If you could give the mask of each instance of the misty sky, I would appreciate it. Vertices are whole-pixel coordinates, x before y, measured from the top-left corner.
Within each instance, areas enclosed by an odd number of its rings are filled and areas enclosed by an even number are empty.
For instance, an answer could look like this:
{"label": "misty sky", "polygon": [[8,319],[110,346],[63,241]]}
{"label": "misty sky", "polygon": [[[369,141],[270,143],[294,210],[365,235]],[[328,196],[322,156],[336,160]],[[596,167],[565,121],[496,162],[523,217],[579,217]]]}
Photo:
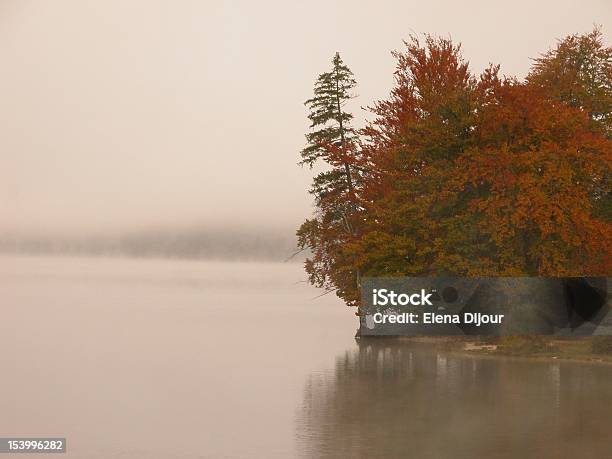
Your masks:
{"label": "misty sky", "polygon": [[[504,74],[524,76],[533,58],[569,33],[589,31],[595,22],[604,26],[605,37],[610,37],[612,2],[608,1],[385,1],[367,2],[345,1],[263,1],[55,0],[0,0],[0,230],[31,232],[91,232],[200,224],[293,227],[311,212],[311,200],[306,191],[312,173],[296,165],[308,124],[303,101],[310,97],[315,76],[328,69],[333,52],[340,51],[359,81],[355,110],[387,95],[391,87],[394,62],[389,50],[401,48],[403,39],[413,32],[441,33],[463,43],[463,52],[477,73],[490,62],[501,63]],[[358,125],[366,112],[357,113]]]}

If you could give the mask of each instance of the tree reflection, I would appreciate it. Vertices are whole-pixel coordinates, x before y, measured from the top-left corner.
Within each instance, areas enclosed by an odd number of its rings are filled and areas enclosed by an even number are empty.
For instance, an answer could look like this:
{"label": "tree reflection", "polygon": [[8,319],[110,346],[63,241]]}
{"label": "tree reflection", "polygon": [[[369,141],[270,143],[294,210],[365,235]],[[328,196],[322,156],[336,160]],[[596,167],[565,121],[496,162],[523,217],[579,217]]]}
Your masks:
{"label": "tree reflection", "polygon": [[531,361],[467,356],[437,351],[430,347],[382,339],[361,340],[357,348],[338,357],[333,371],[312,373],[306,381],[303,403],[299,411],[297,439],[299,452],[306,457],[380,458],[393,457],[444,458],[449,457],[585,457],[604,457],[610,446],[612,391],[612,367],[569,363]]}

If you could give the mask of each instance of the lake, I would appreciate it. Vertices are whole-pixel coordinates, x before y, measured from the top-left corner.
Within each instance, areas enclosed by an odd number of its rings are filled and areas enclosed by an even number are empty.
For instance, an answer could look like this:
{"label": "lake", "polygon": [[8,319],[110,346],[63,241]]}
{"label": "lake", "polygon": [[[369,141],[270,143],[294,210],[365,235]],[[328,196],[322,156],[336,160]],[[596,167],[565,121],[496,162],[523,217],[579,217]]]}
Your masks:
{"label": "lake", "polygon": [[316,298],[321,292],[307,285],[299,263],[240,263],[139,259],[0,256],[0,437],[67,437],[67,457],[88,458],[322,458],[472,458],[477,457],[610,458],[612,450],[612,366],[472,357],[437,351],[426,346],[375,339],[355,341],[358,318],[332,294]]}

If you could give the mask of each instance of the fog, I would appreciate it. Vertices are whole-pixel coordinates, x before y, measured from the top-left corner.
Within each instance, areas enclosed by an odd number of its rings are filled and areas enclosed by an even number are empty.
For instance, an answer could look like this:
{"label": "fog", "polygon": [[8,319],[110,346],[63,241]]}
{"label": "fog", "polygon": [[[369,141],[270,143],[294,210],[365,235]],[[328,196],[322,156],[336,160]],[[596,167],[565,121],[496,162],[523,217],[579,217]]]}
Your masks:
{"label": "fog", "polygon": [[391,87],[394,62],[389,51],[400,48],[410,33],[435,32],[462,42],[464,52],[476,72],[491,62],[502,62],[502,73],[524,76],[533,58],[568,33],[589,31],[595,23],[603,25],[608,37],[612,8],[608,1],[521,1],[499,4],[487,1],[464,2],[236,1],[231,2],[135,0],[60,0],[56,1],[0,0],[0,28],[0,233],[32,237],[79,237],[178,228],[260,228],[289,233],[313,210],[307,190],[313,172],[296,165],[308,125],[303,101],[310,96],[315,77],[328,68],[333,53],[339,50],[359,81],[358,98],[353,102],[358,126],[368,114],[359,108],[386,96]]}
{"label": "fog", "polygon": [[22,233],[12,233],[6,232],[0,235],[0,254],[41,254],[83,256],[124,256],[140,258],[181,258],[188,259],[273,261],[278,262],[284,261],[299,262],[303,261],[307,253],[297,250],[295,238],[292,231],[278,228],[242,227],[219,228],[209,225],[197,225],[192,227],[174,228],[155,228],[137,231],[119,231],[94,234],[87,232],[77,235]]}

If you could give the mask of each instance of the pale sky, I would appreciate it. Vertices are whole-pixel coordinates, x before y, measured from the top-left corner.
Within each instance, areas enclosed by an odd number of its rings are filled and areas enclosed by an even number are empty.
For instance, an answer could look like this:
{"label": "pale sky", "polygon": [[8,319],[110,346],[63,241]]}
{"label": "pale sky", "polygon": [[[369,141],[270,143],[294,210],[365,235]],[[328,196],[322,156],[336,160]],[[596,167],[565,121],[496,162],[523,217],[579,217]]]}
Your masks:
{"label": "pale sky", "polygon": [[364,120],[359,108],[386,96],[391,88],[394,63],[389,51],[403,47],[401,42],[413,32],[443,34],[463,43],[463,53],[477,73],[490,62],[501,63],[503,74],[525,76],[531,60],[568,33],[591,31],[594,22],[603,26],[606,37],[610,37],[612,1],[373,1],[233,1],[221,2],[174,0],[0,0],[0,229],[33,232],[86,232],[204,224],[294,227],[313,210],[307,190],[312,173],[296,165],[308,124],[303,101],[310,97],[315,76],[328,69],[333,52],[339,51],[358,79],[357,124]]}

